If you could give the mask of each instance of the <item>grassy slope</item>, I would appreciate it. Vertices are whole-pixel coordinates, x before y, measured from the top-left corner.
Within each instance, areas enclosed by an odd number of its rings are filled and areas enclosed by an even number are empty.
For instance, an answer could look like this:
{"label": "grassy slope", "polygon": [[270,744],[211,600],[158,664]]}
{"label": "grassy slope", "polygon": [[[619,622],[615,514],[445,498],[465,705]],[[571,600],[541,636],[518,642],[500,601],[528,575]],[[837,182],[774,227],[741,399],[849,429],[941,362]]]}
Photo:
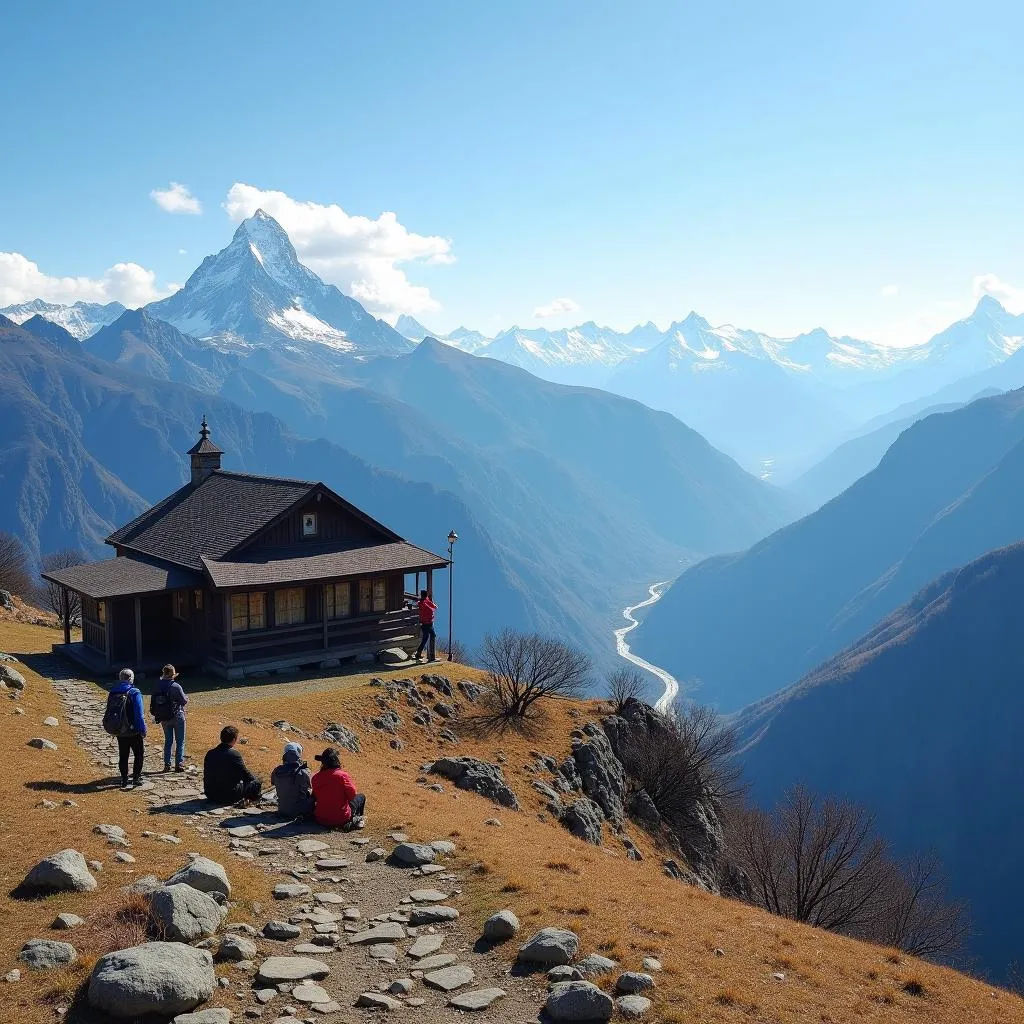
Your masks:
{"label": "grassy slope", "polygon": [[[630,863],[610,837],[606,848],[587,846],[541,815],[541,802],[523,768],[534,750],[560,757],[569,751],[569,729],[592,713],[592,705],[557,704],[532,738],[507,735],[484,741],[463,740],[456,751],[492,759],[504,753],[506,773],[525,810],[516,814],[447,785],[442,795],[415,784],[421,763],[437,754],[438,745],[410,723],[402,707],[404,750],[398,751],[362,724],[377,706],[366,675],[290,687],[286,684],[196,693],[190,715],[190,750],[194,756],[210,746],[223,723],[253,717],[259,724],[243,726],[246,758],[268,776],[278,758],[283,735],[269,723],[282,718],[312,733],[333,719],[355,728],[363,739],[363,754],[346,756],[347,765],[368,795],[374,827],[404,826],[417,838],[457,837],[466,863],[475,863],[473,901],[480,918],[505,905],[514,908],[528,930],[548,924],[570,926],[581,935],[586,951],[600,950],[634,967],[643,955],[657,955],[663,962],[653,1022],[797,1021],[838,1022],[1024,1022],[1024,1001],[952,971],[792,923],[682,885],[663,876],[656,852],[642,833],[632,831],[647,860]],[[30,672],[24,715],[15,717],[6,703],[7,726],[0,734],[0,752],[8,773],[7,797],[0,805],[0,842],[5,850],[0,908],[0,971],[9,970],[24,939],[46,935],[54,914],[65,909],[96,919],[99,906],[118,903],[107,893],[130,878],[127,867],[160,874],[178,865],[185,851],[205,849],[191,834],[180,848],[139,839],[132,845],[139,864],[120,867],[91,828],[99,820],[131,825],[144,808],[138,798],[119,793],[71,792],[79,808],[44,811],[33,806],[44,796],[59,800],[65,795],[26,787],[45,776],[82,788],[96,775],[86,756],[73,747],[67,726],[54,731],[61,750],[47,754],[24,748],[46,714],[58,713],[55,694]],[[40,855],[71,845],[106,861],[99,892],[25,904],[6,896]],[[85,975],[86,963],[67,978],[36,977],[9,988],[25,1021],[52,1020],[52,1010],[38,1004]],[[44,628],[0,625],[0,649],[14,653],[45,649],[53,635]],[[265,899],[272,876],[234,859],[228,866],[242,900]],[[92,956],[112,937],[110,927],[72,933],[72,941]],[[903,986],[912,979],[924,986],[924,996],[907,995]],[[168,818],[156,818],[153,830],[173,831]],[[6,1002],[0,1020],[7,1020],[15,1003]],[[494,816],[503,822],[500,828],[483,823]],[[472,674],[455,665],[451,677]],[[307,740],[309,758],[319,745]],[[203,850],[223,859],[223,850]]]}

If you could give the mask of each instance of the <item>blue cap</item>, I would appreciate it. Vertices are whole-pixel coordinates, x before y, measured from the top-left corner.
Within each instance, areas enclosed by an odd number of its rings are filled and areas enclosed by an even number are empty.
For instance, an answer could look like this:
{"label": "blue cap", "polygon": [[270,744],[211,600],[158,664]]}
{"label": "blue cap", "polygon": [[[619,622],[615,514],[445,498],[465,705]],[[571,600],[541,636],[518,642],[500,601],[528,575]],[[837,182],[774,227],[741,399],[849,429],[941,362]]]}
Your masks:
{"label": "blue cap", "polygon": [[300,761],[302,753],[302,747],[299,743],[290,742],[285,745],[283,752],[283,761]]}

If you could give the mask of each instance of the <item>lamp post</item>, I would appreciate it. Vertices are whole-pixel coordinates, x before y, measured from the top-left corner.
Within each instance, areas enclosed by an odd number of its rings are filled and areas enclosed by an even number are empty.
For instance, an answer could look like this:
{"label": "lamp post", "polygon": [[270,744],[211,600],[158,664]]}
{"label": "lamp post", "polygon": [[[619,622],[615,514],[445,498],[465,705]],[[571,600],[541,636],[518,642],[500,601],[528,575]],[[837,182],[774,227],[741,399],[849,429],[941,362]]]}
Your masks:
{"label": "lamp post", "polygon": [[453,554],[454,546],[459,537],[453,529],[448,536],[449,572],[449,602],[448,645],[448,660],[450,663],[453,659],[453,568],[454,563]]}

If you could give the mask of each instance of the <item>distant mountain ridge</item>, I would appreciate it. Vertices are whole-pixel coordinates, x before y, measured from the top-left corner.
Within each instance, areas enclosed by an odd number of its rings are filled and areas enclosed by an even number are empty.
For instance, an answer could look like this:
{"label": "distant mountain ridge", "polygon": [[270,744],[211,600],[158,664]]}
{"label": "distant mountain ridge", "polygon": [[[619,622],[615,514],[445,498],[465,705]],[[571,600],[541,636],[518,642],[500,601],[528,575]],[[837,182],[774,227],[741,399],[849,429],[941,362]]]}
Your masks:
{"label": "distant mountain ridge", "polygon": [[1020,884],[1020,823],[1024,815],[1024,770],[1019,752],[1019,724],[1024,714],[1024,632],[1019,625],[1019,595],[1024,587],[1024,543],[988,553],[931,581],[903,605],[835,657],[817,667],[795,685],[748,708],[734,720],[744,743],[741,755],[756,801],[769,806],[797,783],[860,803],[875,814],[880,831],[904,853],[930,846],[940,857],[954,896],[968,900],[973,926],[969,951],[980,958],[983,970],[1001,981],[1020,952],[1019,927],[1024,901]]}
{"label": "distant mountain ridge", "polygon": [[16,324],[21,324],[37,314],[61,327],[78,340],[84,340],[101,328],[117,319],[127,308],[118,301],[104,304],[80,301],[70,305],[54,303],[39,299],[4,307],[0,312]]}

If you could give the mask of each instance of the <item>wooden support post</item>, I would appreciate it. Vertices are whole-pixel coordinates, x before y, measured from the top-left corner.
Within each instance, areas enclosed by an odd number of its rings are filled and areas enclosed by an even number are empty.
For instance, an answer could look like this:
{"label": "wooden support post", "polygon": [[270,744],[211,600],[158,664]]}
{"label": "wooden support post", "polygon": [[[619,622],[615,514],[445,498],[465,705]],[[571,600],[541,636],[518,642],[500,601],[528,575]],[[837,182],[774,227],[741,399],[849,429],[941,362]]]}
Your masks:
{"label": "wooden support post", "polygon": [[105,633],[105,655],[106,665],[109,669],[112,665],[112,624],[113,616],[112,602],[104,601],[105,621],[104,627]]}
{"label": "wooden support post", "polygon": [[[426,588],[431,601],[433,597],[433,570],[429,568],[426,572]],[[428,650],[428,659],[432,661],[436,660],[436,642],[433,635],[429,641]]]}
{"label": "wooden support post", "polygon": [[68,589],[65,586],[62,591],[63,625],[65,645],[70,645],[71,639],[70,613],[71,603],[71,597]]}
{"label": "wooden support post", "polygon": [[321,609],[323,632],[323,647],[325,651],[329,649],[328,618],[327,617],[327,583],[321,586]]}
{"label": "wooden support post", "polygon": [[227,663],[231,664],[233,660],[232,631],[231,600],[230,595],[225,595],[223,612],[224,616],[225,658]]}
{"label": "wooden support post", "polygon": [[136,658],[136,665],[141,671],[141,666],[143,661],[142,644],[141,597],[135,596],[134,602],[135,636]]}

